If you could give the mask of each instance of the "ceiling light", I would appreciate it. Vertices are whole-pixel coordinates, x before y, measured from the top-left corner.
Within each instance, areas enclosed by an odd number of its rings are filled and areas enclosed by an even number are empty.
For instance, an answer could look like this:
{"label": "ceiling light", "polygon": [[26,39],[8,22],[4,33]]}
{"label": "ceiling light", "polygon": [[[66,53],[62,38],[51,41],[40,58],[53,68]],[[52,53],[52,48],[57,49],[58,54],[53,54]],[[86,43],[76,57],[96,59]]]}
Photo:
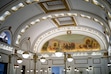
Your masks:
{"label": "ceiling light", "polygon": [[40,19],[37,19],[34,21],[39,22],[40,22]]}
{"label": "ceiling light", "polygon": [[48,15],[49,18],[52,18],[52,15]]}
{"label": "ceiling light", "polygon": [[67,60],[68,62],[72,62],[73,60],[72,56],[70,55],[72,54],[68,54]]}
{"label": "ceiling light", "polygon": [[22,54],[23,58],[28,58],[29,57],[29,53],[26,51]]}
{"label": "ceiling light", "polygon": [[45,57],[41,57],[40,61],[43,63],[46,61]]}
{"label": "ceiling light", "polygon": [[23,3],[19,3],[18,6],[23,7],[24,7],[24,4]]}
{"label": "ceiling light", "polygon": [[22,63],[24,61],[19,57],[17,60],[18,63]]}
{"label": "ceiling light", "polygon": [[34,21],[33,20],[30,24],[34,25],[36,22]]}
{"label": "ceiling light", "polygon": [[5,15],[9,15],[12,14],[8,11],[7,11],[3,14]]}
{"label": "ceiling light", "polygon": [[93,0],[93,3],[97,5],[100,3],[96,0]]}
{"label": "ceiling light", "polygon": [[87,2],[89,2],[89,0],[84,0]]}
{"label": "ceiling light", "polygon": [[25,29],[22,29],[21,31],[22,33],[25,32]]}
{"label": "ceiling light", "polygon": [[61,52],[57,52],[55,53],[56,57],[60,57],[64,54]]}
{"label": "ceiling light", "polygon": [[4,21],[5,19],[5,17],[4,16],[0,16],[0,21]]}
{"label": "ceiling light", "polygon": [[53,14],[57,17],[60,15],[58,14]]}
{"label": "ceiling light", "polygon": [[59,14],[62,16],[65,16],[65,14],[63,13]]}
{"label": "ceiling light", "polygon": [[18,35],[17,38],[20,39],[21,37],[21,35]]}
{"label": "ceiling light", "polygon": [[43,20],[47,19],[47,17],[42,17]]}
{"label": "ceiling light", "polygon": [[61,52],[61,49],[57,48],[55,54],[56,57],[60,57],[64,54]]}
{"label": "ceiling light", "polygon": [[17,39],[16,44],[19,44],[19,41]]}
{"label": "ceiling light", "polygon": [[38,2],[40,0],[33,0]]}
{"label": "ceiling light", "polygon": [[15,6],[11,8],[13,11],[17,11],[19,9]]}
{"label": "ceiling light", "polygon": [[67,13],[68,16],[72,16],[72,13]]}

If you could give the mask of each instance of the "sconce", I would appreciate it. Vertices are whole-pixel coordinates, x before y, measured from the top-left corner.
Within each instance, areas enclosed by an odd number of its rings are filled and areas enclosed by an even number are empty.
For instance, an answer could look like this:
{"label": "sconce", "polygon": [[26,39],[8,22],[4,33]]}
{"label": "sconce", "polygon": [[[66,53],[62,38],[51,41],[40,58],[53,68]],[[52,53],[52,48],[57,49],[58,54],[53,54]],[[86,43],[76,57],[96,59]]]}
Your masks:
{"label": "sconce", "polygon": [[51,67],[48,67],[48,71],[50,72],[51,71]]}
{"label": "sconce", "polygon": [[90,71],[94,68],[92,66],[88,66],[90,67],[86,68],[86,71]]}
{"label": "sconce", "polygon": [[25,52],[23,52],[22,56],[24,57],[22,58],[26,58],[25,59],[29,57],[29,54],[26,50]]}
{"label": "sconce", "polygon": [[69,65],[66,69],[68,73],[71,69],[71,68]]}
{"label": "sconce", "polygon": [[79,69],[75,68],[74,70],[75,72],[79,72]]}
{"label": "sconce", "polygon": [[46,58],[45,57],[41,57],[40,60],[42,63],[46,62]]}
{"label": "sconce", "polygon": [[69,72],[71,69],[71,67],[69,66],[65,69],[64,67],[63,71],[65,71]]}
{"label": "sconce", "polygon": [[55,56],[57,57],[61,57],[63,54],[61,50],[62,49],[56,48]]}

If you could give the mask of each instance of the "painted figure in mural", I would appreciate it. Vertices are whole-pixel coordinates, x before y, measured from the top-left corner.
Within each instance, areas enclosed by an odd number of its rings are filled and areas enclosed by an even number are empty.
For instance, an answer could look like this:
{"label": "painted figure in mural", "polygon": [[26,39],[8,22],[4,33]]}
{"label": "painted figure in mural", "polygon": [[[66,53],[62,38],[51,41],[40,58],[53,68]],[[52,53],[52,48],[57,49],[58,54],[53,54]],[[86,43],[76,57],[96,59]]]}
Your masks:
{"label": "painted figure in mural", "polygon": [[71,49],[75,49],[75,43],[71,43]]}
{"label": "painted figure in mural", "polygon": [[47,49],[49,42],[46,42],[42,48],[43,51],[47,51]]}

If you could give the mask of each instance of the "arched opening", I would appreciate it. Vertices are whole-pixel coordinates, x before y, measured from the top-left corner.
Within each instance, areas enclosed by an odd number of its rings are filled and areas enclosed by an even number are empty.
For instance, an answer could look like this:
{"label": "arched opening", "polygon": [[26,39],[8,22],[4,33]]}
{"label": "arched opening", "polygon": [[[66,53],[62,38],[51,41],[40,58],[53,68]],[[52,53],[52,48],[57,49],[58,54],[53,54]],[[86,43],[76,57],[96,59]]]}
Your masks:
{"label": "arched opening", "polygon": [[9,32],[8,31],[4,31],[0,33],[0,41],[4,43],[6,43],[10,45],[11,43],[11,36]]}

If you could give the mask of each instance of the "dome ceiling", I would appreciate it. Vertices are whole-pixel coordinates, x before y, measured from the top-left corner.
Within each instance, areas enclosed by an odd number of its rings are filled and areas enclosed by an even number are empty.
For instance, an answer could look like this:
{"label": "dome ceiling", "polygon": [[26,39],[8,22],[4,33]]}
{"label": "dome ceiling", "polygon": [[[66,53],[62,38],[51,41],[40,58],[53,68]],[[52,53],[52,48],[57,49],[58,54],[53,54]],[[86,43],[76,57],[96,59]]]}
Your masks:
{"label": "dome ceiling", "polygon": [[[13,36],[12,39],[13,40],[12,45],[19,48],[23,49],[25,49],[21,47],[21,43],[23,42],[25,38],[29,38],[28,39],[30,43],[30,50],[33,50],[33,52],[39,52],[43,45],[48,41],[56,37],[58,38],[56,39],[62,39],[67,40],[69,39],[67,38],[61,37],[57,37],[63,35],[67,37],[67,32],[76,35],[76,38],[81,39],[85,37],[83,36],[91,37],[96,40],[99,44],[101,48],[101,50],[107,49],[108,38],[106,38],[110,36],[110,28],[107,20],[110,19],[110,14],[108,14],[109,10],[105,4],[104,2],[93,0],[92,1],[88,0],[46,0],[39,0],[41,1],[33,0],[24,0],[20,1],[10,0],[6,0],[5,4],[4,1],[0,5],[0,28],[3,29],[5,28],[3,27],[11,27],[11,31]],[[71,40],[72,36],[69,40]]]}

